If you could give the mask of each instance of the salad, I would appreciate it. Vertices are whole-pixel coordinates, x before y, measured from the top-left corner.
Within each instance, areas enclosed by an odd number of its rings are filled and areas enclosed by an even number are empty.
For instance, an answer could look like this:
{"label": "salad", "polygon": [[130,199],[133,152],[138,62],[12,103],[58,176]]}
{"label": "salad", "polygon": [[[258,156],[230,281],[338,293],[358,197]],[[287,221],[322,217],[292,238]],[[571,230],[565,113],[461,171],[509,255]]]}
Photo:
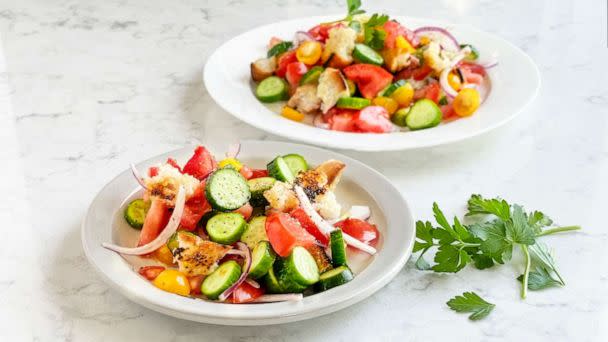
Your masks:
{"label": "salad", "polygon": [[434,127],[443,122],[473,115],[488,94],[490,81],[485,70],[497,63],[478,64],[479,53],[472,45],[459,43],[446,29],[439,27],[423,27],[413,30],[384,14],[365,15],[359,0],[347,0],[348,14],[344,19],[320,24],[305,31],[297,31],[293,39],[288,40],[272,37],[268,45],[267,55],[251,63],[251,77],[255,84],[255,96],[263,103],[287,101],[280,112],[282,116],[298,122],[307,121],[320,128],[338,131],[365,133],[386,133],[405,130],[418,130]]}
{"label": "salad", "polygon": [[240,147],[235,144],[219,163],[208,150],[201,146],[196,148],[193,155],[183,166],[171,157],[164,163],[149,168],[146,176],[142,176],[133,165],[131,170],[144,191],[142,196],[130,202],[124,210],[124,219],[134,229],[141,230],[137,247],[127,247],[104,243],[104,247],[124,255],[134,255],[155,260],[158,265],[141,267],[138,272],[158,288],[175,294],[231,303],[269,302],[299,300],[307,295],[328,290],[351,281],[355,276],[348,265],[347,248],[372,255],[376,253],[375,245],[380,235],[376,226],[368,221],[372,213],[368,206],[354,206],[344,213],[334,191],[346,166],[339,160],[330,160],[311,168],[303,156],[296,154],[281,155],[268,162],[266,169],[254,169],[244,164],[237,158]]}

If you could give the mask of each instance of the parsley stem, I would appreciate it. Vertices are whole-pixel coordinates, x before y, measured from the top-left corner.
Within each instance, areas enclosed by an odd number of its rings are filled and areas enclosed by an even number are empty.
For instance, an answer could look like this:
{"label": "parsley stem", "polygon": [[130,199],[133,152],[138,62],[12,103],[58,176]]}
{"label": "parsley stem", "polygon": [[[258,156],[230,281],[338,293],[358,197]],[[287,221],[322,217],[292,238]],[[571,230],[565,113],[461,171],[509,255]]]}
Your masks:
{"label": "parsley stem", "polygon": [[525,299],[527,295],[528,283],[529,274],[530,270],[531,262],[530,256],[527,245],[523,244],[520,244],[521,248],[524,253],[526,262],[523,276],[521,292],[521,299]]}
{"label": "parsley stem", "polygon": [[570,231],[580,230],[582,228],[579,226],[574,225],[576,226],[569,226],[557,227],[549,229],[547,229],[538,234],[537,236],[541,236],[550,235],[556,233]]}

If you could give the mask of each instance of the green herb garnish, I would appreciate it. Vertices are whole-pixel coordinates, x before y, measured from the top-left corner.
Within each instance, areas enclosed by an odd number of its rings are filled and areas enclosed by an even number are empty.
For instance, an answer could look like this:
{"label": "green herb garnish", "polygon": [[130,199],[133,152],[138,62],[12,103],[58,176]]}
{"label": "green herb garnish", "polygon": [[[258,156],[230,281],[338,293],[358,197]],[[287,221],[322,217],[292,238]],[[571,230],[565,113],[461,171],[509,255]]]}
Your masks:
{"label": "green herb garnish", "polygon": [[473,292],[464,292],[461,296],[457,296],[449,300],[446,304],[453,310],[459,312],[470,312],[472,313],[469,317],[470,320],[479,320],[485,317],[494,309],[495,305],[486,301]]}

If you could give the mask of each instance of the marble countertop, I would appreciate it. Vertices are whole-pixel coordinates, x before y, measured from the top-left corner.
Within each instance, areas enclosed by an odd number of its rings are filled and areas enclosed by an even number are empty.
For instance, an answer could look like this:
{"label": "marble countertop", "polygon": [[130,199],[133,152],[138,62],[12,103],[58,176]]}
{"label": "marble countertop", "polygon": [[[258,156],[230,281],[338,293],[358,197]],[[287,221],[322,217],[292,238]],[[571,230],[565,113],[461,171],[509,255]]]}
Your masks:
{"label": "marble countertop", "polygon": [[[608,164],[608,56],[605,2],[559,1],[436,0],[432,1],[374,1],[372,10],[471,24],[506,38],[525,50],[540,66],[543,86],[537,99],[522,115],[502,129],[471,140],[426,150],[374,154],[345,152],[373,166],[390,178],[409,199],[418,218],[430,218],[432,201],[437,201],[451,214],[463,214],[465,201],[472,192],[499,196],[548,213],[559,223],[583,225],[583,232],[544,239],[555,249],[566,287],[530,293],[526,301],[519,300],[515,276],[521,272],[517,263],[482,272],[469,267],[458,274],[430,274],[415,270],[411,261],[389,285],[363,302],[328,316],[297,323],[264,327],[221,327],[179,320],[145,309],[109,289],[87,263],[80,242],[80,221],[97,190],[129,164],[187,144],[224,139],[278,139],[238,121],[215,105],[202,85],[202,66],[212,51],[230,36],[275,20],[327,13],[343,13],[342,1],[251,0],[215,1],[72,0],[50,1],[25,0],[17,2],[1,1],[0,22],[2,49],[0,60],[0,159],[2,166],[0,217],[7,239],[0,250],[0,340],[25,341],[165,341],[410,340],[414,341],[455,340],[608,341],[608,237],[605,223]],[[498,306],[487,319],[474,323],[446,308],[448,298],[472,289]]]}

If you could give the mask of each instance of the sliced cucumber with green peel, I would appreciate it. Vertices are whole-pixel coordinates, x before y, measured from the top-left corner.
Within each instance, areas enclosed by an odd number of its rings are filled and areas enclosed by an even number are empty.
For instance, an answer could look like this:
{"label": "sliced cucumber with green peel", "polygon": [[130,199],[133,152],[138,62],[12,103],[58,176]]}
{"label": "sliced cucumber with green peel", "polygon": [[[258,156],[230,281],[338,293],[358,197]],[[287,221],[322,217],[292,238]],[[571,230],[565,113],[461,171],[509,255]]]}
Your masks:
{"label": "sliced cucumber with green peel", "polygon": [[271,76],[261,81],[257,86],[255,93],[257,98],[262,102],[269,103],[275,102],[287,99],[288,93],[288,86],[284,80],[276,76]]}
{"label": "sliced cucumber with green peel", "polygon": [[417,130],[429,128],[437,126],[441,121],[442,117],[442,113],[439,107],[432,101],[428,99],[421,99],[414,104],[405,118],[405,122],[408,128],[412,130]]}
{"label": "sliced cucumber with green peel", "polygon": [[330,289],[344,284],[355,278],[351,270],[346,266],[340,266],[324,273],[319,276],[319,282],[315,285],[316,291],[325,291]]}
{"label": "sliced cucumber with green peel", "polygon": [[394,113],[391,117],[392,122],[399,126],[404,127],[406,127],[406,121],[405,123],[406,118],[409,113],[410,109],[410,107],[404,107],[406,108],[401,108]]}
{"label": "sliced cucumber with green peel", "polygon": [[283,159],[291,171],[294,176],[297,176],[299,172],[304,172],[308,170],[309,168],[308,164],[304,157],[298,154],[288,154],[281,157],[283,158]]}
{"label": "sliced cucumber with green peel", "polygon": [[274,45],[273,47],[268,50],[267,54],[267,58],[269,58],[273,56],[281,54],[289,50],[293,45],[294,44],[290,41],[284,41]]}
{"label": "sliced cucumber with green peel", "polygon": [[244,205],[249,201],[251,194],[246,180],[239,172],[232,168],[224,168],[214,171],[207,181],[205,189],[207,199],[213,208],[220,211],[232,211],[237,209]]}
{"label": "sliced cucumber with green peel", "polygon": [[241,241],[245,243],[250,249],[254,249],[260,241],[268,240],[265,228],[266,216],[258,216],[251,219],[248,225],[245,230],[241,236]]}
{"label": "sliced cucumber with green peel", "polygon": [[146,215],[150,207],[150,202],[142,199],[135,199],[129,203],[124,212],[124,217],[128,224],[132,227],[136,229],[141,229],[144,223]]}
{"label": "sliced cucumber with green peel", "polygon": [[276,259],[276,255],[272,249],[270,243],[267,241],[260,241],[257,245],[252,252],[252,262],[250,272],[248,276],[254,279],[258,279],[262,277],[268,273],[269,269],[271,269]]}
{"label": "sliced cucumber with green peel", "polygon": [[234,259],[223,263],[212,273],[203,280],[201,287],[201,291],[208,299],[217,299],[219,295],[238,280],[241,274],[241,267]]}
{"label": "sliced cucumber with green peel", "polygon": [[371,105],[371,101],[369,99],[358,97],[342,97],[337,101],[336,106],[336,107],[341,108],[359,110]]}
{"label": "sliced cucumber with green peel", "polygon": [[355,47],[353,51],[353,56],[355,60],[361,63],[364,63],[378,65],[382,65],[384,62],[383,56],[370,47],[364,44],[355,44]]}
{"label": "sliced cucumber with green peel", "polygon": [[398,88],[407,84],[407,81],[405,80],[398,80],[390,85],[380,92],[379,96],[383,96],[387,97],[393,94]]}
{"label": "sliced cucumber with green peel", "polygon": [[309,70],[304,74],[300,80],[299,84],[302,85],[313,83],[317,82],[321,74],[324,70],[324,68],[320,66],[315,66]]}
{"label": "sliced cucumber with green peel", "polygon": [[285,260],[284,264],[286,277],[295,282],[304,286],[308,286],[316,283],[319,279],[319,271],[315,260],[309,252],[303,247],[298,246],[293,249],[291,253]]}
{"label": "sliced cucumber with green peel", "polygon": [[259,177],[261,178],[256,178],[248,180],[247,183],[249,187],[251,193],[251,197],[250,202],[253,206],[264,206],[268,203],[263,194],[265,191],[270,189],[276,181],[276,179],[271,177]]}
{"label": "sliced cucumber with green peel", "polygon": [[289,273],[289,269],[286,263],[287,259],[276,258],[273,268],[274,274],[278,280],[279,286],[282,293],[300,293],[304,291],[308,286],[295,281],[293,276]]}
{"label": "sliced cucumber with green peel", "polygon": [[245,230],[247,223],[241,214],[235,213],[219,213],[211,218],[207,223],[206,227],[207,233],[211,241],[222,244],[230,245],[239,240]]}
{"label": "sliced cucumber with green peel", "polygon": [[281,156],[277,157],[268,164],[267,165],[267,169],[270,176],[280,181],[291,183],[295,178],[295,177],[289,166]]}
{"label": "sliced cucumber with green peel", "polygon": [[342,266],[347,266],[346,245],[343,238],[343,234],[341,229],[336,229],[330,232],[330,244],[332,259],[332,265],[336,268]]}
{"label": "sliced cucumber with green peel", "polygon": [[274,267],[271,267],[268,271],[264,278],[264,282],[266,287],[266,291],[269,293],[283,293],[284,291],[274,270]]}
{"label": "sliced cucumber with green peel", "polygon": [[181,234],[185,234],[190,235],[194,238],[198,237],[197,236],[197,235],[191,232],[187,231],[178,231],[173,234],[167,241],[166,245],[172,253],[176,248],[180,247],[179,246],[178,235]]}
{"label": "sliced cucumber with green peel", "polygon": [[346,83],[349,91],[349,96],[352,97],[354,96],[357,90],[357,86],[356,86],[355,82],[349,79],[346,79]]}

